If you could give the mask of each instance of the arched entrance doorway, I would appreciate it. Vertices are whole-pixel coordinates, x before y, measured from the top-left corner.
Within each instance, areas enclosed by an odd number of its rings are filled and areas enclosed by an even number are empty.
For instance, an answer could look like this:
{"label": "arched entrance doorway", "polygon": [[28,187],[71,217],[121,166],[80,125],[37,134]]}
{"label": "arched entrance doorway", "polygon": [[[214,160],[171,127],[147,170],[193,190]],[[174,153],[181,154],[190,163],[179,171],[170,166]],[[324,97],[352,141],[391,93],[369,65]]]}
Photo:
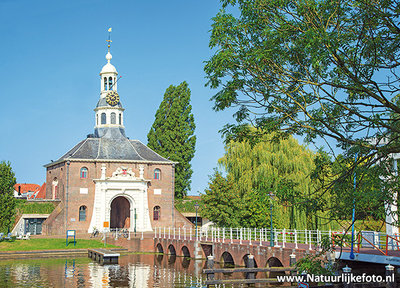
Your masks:
{"label": "arched entrance doorway", "polygon": [[129,229],[130,227],[130,204],[128,200],[124,197],[120,196],[114,199],[111,203],[110,225],[110,228],[125,228]]}

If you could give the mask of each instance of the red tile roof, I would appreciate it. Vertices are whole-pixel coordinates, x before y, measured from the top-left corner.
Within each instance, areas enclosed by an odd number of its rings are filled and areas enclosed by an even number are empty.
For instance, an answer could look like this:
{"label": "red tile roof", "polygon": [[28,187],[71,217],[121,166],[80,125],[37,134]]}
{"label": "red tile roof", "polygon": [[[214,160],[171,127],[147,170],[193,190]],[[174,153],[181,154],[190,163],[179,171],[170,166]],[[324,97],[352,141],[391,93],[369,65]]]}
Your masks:
{"label": "red tile roof", "polygon": [[35,199],[45,199],[46,195],[46,183],[42,183],[44,184],[40,187],[40,189],[36,195]]}
{"label": "red tile roof", "polygon": [[30,191],[35,192],[40,190],[40,185],[36,184],[29,184],[23,183],[25,184],[19,183],[18,183],[14,185],[14,187],[15,191],[19,192],[19,187],[21,187],[20,190],[21,194],[22,194],[26,193]]}

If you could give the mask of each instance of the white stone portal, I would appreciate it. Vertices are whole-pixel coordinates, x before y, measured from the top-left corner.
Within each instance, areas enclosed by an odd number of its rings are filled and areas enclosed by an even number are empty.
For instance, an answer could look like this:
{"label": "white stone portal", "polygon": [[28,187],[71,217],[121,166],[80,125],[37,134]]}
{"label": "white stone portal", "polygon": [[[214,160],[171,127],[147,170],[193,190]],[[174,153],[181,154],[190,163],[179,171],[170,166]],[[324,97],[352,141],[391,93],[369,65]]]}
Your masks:
{"label": "white stone portal", "polygon": [[[113,200],[120,196],[125,198],[129,201],[130,207],[130,224],[129,231],[135,231],[139,232],[152,231],[148,205],[147,189],[149,180],[137,178],[130,168],[122,167],[124,166],[118,167],[111,177],[105,177],[106,169],[104,163],[102,166],[102,175],[101,179],[94,179],[95,185],[95,197],[91,221],[88,232],[92,233],[94,227],[100,231],[105,231],[103,227],[105,221],[106,222],[111,223],[110,214],[111,216],[111,204]],[[110,228],[106,228],[108,232]]]}

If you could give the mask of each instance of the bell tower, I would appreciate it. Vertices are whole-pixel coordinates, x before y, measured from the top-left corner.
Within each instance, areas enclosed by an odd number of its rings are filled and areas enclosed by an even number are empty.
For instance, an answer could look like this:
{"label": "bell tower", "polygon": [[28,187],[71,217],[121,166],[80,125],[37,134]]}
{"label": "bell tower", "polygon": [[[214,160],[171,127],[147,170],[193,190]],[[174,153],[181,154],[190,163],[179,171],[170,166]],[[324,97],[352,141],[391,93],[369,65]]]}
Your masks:
{"label": "bell tower", "polygon": [[112,56],[110,52],[111,40],[111,28],[109,28],[108,49],[106,56],[107,63],[103,67],[100,73],[100,98],[94,110],[95,112],[95,137],[118,138],[125,137],[125,134],[123,122],[123,112],[124,110],[121,104],[119,96],[117,91],[118,73],[115,67],[111,63]]}

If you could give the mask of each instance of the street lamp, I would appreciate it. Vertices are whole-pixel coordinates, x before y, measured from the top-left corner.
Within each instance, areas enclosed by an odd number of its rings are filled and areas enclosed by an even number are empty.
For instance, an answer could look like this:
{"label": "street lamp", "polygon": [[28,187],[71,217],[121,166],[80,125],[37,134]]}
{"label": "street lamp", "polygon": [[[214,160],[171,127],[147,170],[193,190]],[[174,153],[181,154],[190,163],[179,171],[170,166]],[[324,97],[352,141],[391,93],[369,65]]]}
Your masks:
{"label": "street lamp", "polygon": [[269,193],[268,195],[270,198],[270,247],[274,247],[274,243],[273,238],[274,237],[273,232],[273,219],[272,215],[273,209],[273,201],[272,201],[274,196],[276,196],[272,193]]}
{"label": "street lamp", "polygon": [[70,162],[69,160],[65,163],[67,164],[67,168],[66,185],[66,197],[65,218],[66,216],[65,223],[65,229],[66,229],[65,233],[67,233],[68,227],[68,198],[69,180],[69,172]]}
{"label": "street lamp", "polygon": [[195,204],[194,206],[196,211],[196,214],[195,223],[196,221],[195,226],[195,238],[197,242],[197,221],[198,223],[197,213],[199,205],[200,204],[196,203]]}

